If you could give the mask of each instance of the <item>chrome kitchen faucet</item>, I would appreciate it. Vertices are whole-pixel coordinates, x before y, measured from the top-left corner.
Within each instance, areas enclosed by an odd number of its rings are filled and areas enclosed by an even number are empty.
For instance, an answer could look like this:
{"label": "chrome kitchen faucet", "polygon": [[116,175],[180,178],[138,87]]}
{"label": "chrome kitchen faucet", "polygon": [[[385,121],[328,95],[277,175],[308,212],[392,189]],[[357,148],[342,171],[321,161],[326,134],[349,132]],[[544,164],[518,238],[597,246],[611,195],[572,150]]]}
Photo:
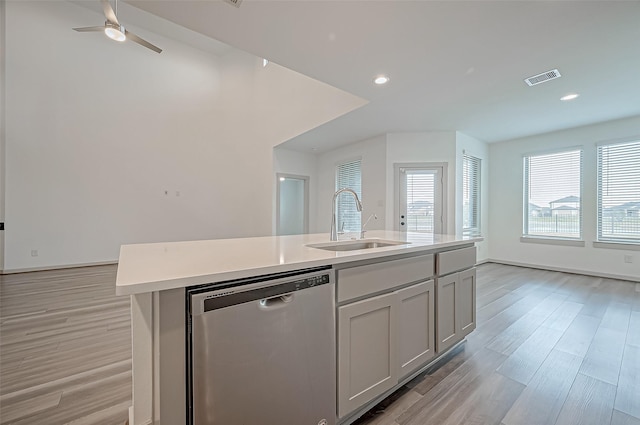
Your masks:
{"label": "chrome kitchen faucet", "polygon": [[336,191],[333,197],[332,206],[332,217],[330,235],[330,241],[338,241],[337,235],[336,224],[336,200],[338,195],[344,192],[350,193],[354,197],[356,205],[357,212],[362,212],[363,207],[361,202],[358,197],[357,193],[351,189],[347,188],[343,188]]}

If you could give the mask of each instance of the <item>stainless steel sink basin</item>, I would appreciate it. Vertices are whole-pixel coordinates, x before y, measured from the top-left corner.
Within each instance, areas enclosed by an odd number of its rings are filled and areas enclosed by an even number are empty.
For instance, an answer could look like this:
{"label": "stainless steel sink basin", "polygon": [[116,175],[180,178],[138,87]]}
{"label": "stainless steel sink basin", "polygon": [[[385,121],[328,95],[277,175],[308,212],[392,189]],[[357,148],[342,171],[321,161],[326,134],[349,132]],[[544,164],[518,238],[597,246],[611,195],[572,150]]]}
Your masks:
{"label": "stainless steel sink basin", "polygon": [[363,240],[353,240],[333,242],[314,244],[307,245],[308,247],[332,251],[348,251],[368,249],[410,244],[410,242],[402,241],[397,241],[377,239],[367,239]]}

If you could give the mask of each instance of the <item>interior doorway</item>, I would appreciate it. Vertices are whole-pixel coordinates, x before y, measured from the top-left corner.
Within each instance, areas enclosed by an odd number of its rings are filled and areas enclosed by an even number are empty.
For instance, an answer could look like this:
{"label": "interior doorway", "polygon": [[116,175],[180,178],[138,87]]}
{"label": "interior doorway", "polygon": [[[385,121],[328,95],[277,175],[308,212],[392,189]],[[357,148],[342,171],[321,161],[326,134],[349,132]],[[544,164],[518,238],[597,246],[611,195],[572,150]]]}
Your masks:
{"label": "interior doorway", "polygon": [[277,207],[276,214],[277,218],[276,223],[276,235],[288,235],[308,233],[309,211],[308,212],[309,198],[309,177],[287,174],[277,173],[277,198],[276,203]]}
{"label": "interior doorway", "polygon": [[395,229],[402,231],[436,233],[442,233],[446,226],[446,216],[445,212],[446,200],[446,163],[412,163],[410,164],[394,164],[398,197],[396,211]]}

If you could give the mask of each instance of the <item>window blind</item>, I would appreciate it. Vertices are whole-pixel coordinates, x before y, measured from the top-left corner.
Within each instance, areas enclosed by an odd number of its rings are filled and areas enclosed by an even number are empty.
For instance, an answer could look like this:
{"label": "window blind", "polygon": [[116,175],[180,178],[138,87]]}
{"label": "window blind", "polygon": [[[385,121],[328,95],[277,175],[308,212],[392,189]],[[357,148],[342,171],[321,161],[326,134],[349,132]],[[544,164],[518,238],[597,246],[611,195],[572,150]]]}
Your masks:
{"label": "window blind", "polygon": [[417,232],[433,232],[435,224],[434,219],[435,214],[436,177],[437,175],[435,171],[426,169],[406,169],[406,203],[407,207],[406,216],[406,230]]}
{"label": "window blind", "polygon": [[571,239],[580,239],[582,234],[581,181],[582,159],[582,150],[571,150],[562,152],[524,157],[524,235]]}
{"label": "window blind", "polygon": [[463,154],[463,235],[470,236],[480,236],[480,181],[481,159],[465,154]]}
{"label": "window blind", "polygon": [[599,241],[613,242],[640,243],[640,141],[602,145],[598,146],[597,153],[598,210],[597,221]]}
{"label": "window blind", "polygon": [[[361,213],[357,211],[355,200],[351,194],[347,193],[341,193],[336,200],[337,228],[338,232],[343,230],[346,232],[360,232]],[[361,161],[357,160],[338,165],[337,169],[336,184],[336,190],[347,188],[351,189],[357,193],[360,200],[362,200],[361,181]]]}

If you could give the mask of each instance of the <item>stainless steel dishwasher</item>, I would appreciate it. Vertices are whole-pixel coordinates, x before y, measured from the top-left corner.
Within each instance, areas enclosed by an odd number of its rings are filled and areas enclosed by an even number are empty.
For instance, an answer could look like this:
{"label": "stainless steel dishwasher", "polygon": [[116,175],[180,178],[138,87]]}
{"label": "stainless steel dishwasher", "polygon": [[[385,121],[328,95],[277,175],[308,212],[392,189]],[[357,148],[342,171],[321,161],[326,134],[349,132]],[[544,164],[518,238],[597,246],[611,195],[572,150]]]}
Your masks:
{"label": "stainless steel dishwasher", "polygon": [[187,291],[188,311],[188,337],[189,423],[193,425],[330,425],[336,424],[335,297],[334,271],[325,268],[286,273],[202,287]]}

